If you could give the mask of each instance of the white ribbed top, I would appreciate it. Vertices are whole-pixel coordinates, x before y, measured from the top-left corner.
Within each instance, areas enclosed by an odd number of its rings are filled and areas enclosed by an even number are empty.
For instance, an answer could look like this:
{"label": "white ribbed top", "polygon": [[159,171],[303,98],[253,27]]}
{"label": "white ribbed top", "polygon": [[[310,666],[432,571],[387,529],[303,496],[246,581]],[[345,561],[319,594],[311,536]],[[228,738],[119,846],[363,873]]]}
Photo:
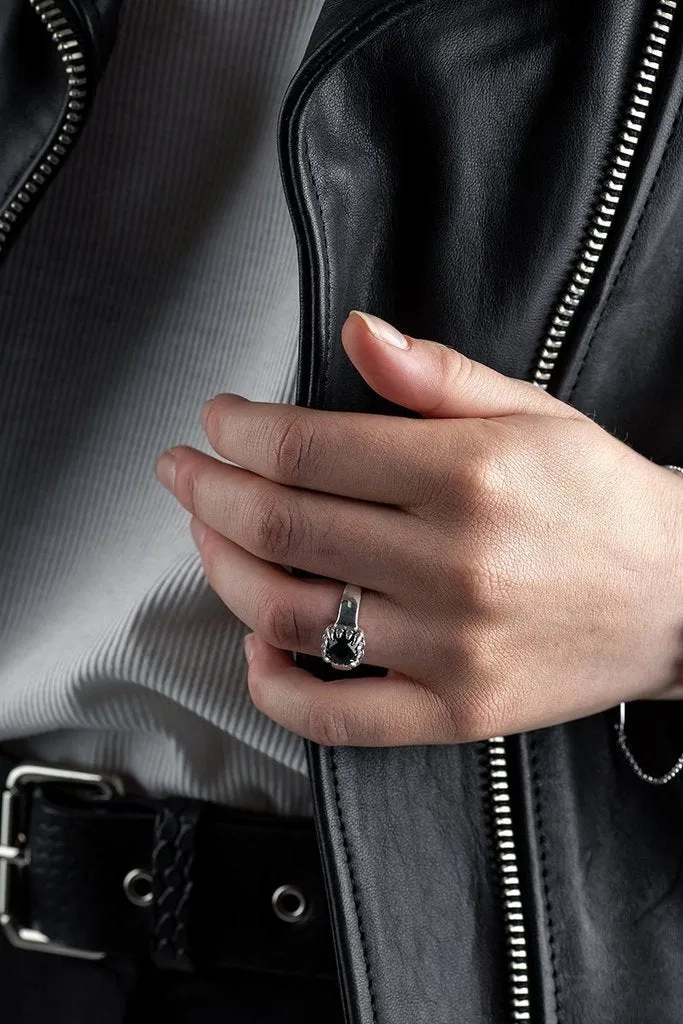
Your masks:
{"label": "white ribbed top", "polygon": [[276,161],[276,118],[283,94],[305,48],[323,0],[129,0],[124,5],[119,39],[83,137],[0,270],[0,739],[19,752],[54,763],[121,771],[143,788],[158,794],[177,793],[282,813],[306,813],[311,807],[302,742],[262,716],[249,701],[241,640],[246,631],[208,586],[188,528],[189,516],[155,479],[154,462],[163,449],[184,442],[211,453],[198,418],[203,401],[219,391],[233,390],[255,400],[293,401],[295,388],[298,281],[295,248]]}

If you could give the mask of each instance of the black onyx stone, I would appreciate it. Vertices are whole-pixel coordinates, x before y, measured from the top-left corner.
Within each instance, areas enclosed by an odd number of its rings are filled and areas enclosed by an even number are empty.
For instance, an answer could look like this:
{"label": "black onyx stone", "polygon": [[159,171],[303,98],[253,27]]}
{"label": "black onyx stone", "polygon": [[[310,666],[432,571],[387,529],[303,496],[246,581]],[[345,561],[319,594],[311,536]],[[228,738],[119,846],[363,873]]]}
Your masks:
{"label": "black onyx stone", "polygon": [[352,665],[358,656],[351,646],[349,641],[344,636],[335,640],[327,646],[327,651],[328,657],[337,664],[346,665]]}

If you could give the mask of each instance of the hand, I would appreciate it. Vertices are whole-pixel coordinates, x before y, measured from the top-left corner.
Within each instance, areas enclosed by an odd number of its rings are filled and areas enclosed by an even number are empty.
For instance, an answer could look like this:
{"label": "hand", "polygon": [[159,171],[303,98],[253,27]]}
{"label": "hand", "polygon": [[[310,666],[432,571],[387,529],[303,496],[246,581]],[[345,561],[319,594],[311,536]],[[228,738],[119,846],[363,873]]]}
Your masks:
{"label": "hand", "polygon": [[[509,379],[442,345],[404,337],[377,319],[352,313],[343,330],[343,348],[373,390],[424,418],[329,412],[251,402],[231,394],[218,395],[206,409],[204,424],[211,446],[234,467],[188,447],[174,448],[174,494],[194,517],[193,528],[209,583],[230,609],[256,632],[247,641],[251,698],[264,713],[291,730],[322,744],[391,745],[472,741],[575,719],[632,699],[676,695],[683,612],[683,480],[648,461],[575,410],[525,382]],[[295,665],[290,650],[319,655],[322,630],[335,619],[344,581],[364,587],[359,621],[367,637],[366,663],[388,668],[388,675],[324,683]],[[327,577],[321,580],[298,579],[281,566],[295,566]]]}

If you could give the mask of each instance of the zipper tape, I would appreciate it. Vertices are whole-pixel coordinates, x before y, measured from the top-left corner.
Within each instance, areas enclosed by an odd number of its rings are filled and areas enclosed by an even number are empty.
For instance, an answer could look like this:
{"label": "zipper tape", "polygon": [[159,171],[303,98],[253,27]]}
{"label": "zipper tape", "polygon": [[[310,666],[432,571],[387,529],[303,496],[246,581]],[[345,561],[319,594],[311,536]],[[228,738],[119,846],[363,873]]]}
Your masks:
{"label": "zipper tape", "polygon": [[652,100],[677,7],[678,0],[657,0],[655,12],[641,53],[623,117],[616,136],[616,141],[599,192],[599,196],[591,217],[578,259],[565,290],[553,313],[550,326],[544,338],[533,376],[534,383],[543,390],[549,390],[569,330],[598,266],[615,219]]}
{"label": "zipper tape", "polygon": [[[677,7],[678,0],[656,0],[655,8],[627,101],[626,110],[616,133],[616,140],[577,261],[564,292],[552,315],[551,324],[544,338],[533,375],[533,383],[543,390],[549,390],[557,370],[558,360],[577,310],[581,307],[612,228],[652,100]],[[489,781],[493,811],[494,836],[501,882],[509,972],[511,1017],[514,1022],[529,1022],[533,1020],[530,998],[529,965],[523,901],[518,866],[518,859],[509,789],[509,767],[505,738],[497,736],[488,742]]]}
{"label": "zipper tape", "polygon": [[0,214],[0,252],[1,256],[18,224],[32,204],[39,198],[46,186],[64,161],[82,126],[88,99],[88,72],[85,41],[72,26],[66,16],[59,0],[28,0],[50,35],[64,68],[67,82],[66,106],[53,142],[42,155],[39,163],[23,181]]}

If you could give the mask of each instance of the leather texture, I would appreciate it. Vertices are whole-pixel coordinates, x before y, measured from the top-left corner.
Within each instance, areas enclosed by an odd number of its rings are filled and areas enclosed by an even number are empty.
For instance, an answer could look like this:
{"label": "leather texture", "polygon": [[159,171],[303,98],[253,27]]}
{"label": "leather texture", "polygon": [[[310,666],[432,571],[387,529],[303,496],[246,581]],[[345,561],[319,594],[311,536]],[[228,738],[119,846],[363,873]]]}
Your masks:
{"label": "leather texture", "polygon": [[[204,973],[219,970],[242,970],[312,979],[336,979],[334,949],[318,847],[311,820],[231,810],[202,802],[173,799],[152,802],[134,796],[103,801],[85,799],[71,788],[53,784],[35,788],[23,802],[31,863],[21,877],[12,872],[12,904],[23,925],[40,929],[52,942],[155,965],[164,970]],[[284,921],[273,912],[272,894],[285,884],[301,891],[307,906],[299,921]],[[135,906],[124,893],[124,879],[135,868],[151,876],[152,903]],[[0,755],[0,782],[12,765]]]}
{"label": "leather texture", "polygon": [[[651,3],[429,3],[377,5],[335,33],[328,24],[290,93],[283,116],[283,165],[302,255],[303,317],[298,401],[321,408],[402,412],[378,400],[362,382],[340,348],[340,328],[350,308],[370,309],[415,335],[446,342],[514,377],[530,378],[552,310],[568,279],[614,138],[636,57],[655,6]],[[347,1018],[357,1024],[429,1021],[479,1023],[512,1019],[503,967],[502,913],[493,865],[483,746],[379,751],[310,748],[309,753],[343,972]],[[682,785],[654,791],[640,783],[615,753],[612,714],[509,741],[532,981],[532,1019],[551,1024],[678,1022],[683,1001],[683,974],[675,965],[683,931],[678,835]],[[562,394],[653,457],[674,463],[681,457],[680,340],[680,107],[681,31],[678,25],[661,89],[611,241],[562,370]],[[681,712],[660,706],[651,712],[642,741],[642,758],[653,765],[666,730],[671,764],[683,744]],[[311,658],[299,660],[325,679],[331,675]],[[610,320],[621,297],[622,318]]]}
{"label": "leather texture", "polygon": [[[650,0],[327,0],[306,56],[285,100],[281,120],[281,166],[300,251],[302,310],[298,402],[322,408],[401,413],[372,394],[342,352],[339,328],[351,307],[377,312],[412,334],[441,340],[512,376],[530,378],[554,304],[566,285],[612,147],[636,60],[657,2]],[[485,745],[379,750],[327,749],[308,744],[316,815],[348,1024],[489,1024],[511,1020],[503,920],[494,853]],[[531,966],[532,1020],[542,1024],[679,1024],[683,1002],[683,973],[679,965],[683,920],[680,841],[683,779],[661,790],[643,786],[615,753],[612,713],[507,740]],[[668,53],[648,123],[605,255],[574,325],[559,379],[559,393],[656,461],[683,464],[682,342],[683,162],[683,17],[677,12]],[[40,43],[33,51],[25,0],[13,0],[0,14],[0,129],[11,141],[0,159],[0,190],[29,162],[61,99],[49,53]],[[630,714],[639,755],[653,772],[668,766],[683,746],[683,709],[645,704]],[[211,880],[244,860],[247,848],[231,842],[232,861],[199,873],[196,884],[211,893]],[[235,917],[231,905],[220,905],[207,944]],[[336,677],[317,659],[298,659],[325,679]],[[67,861],[59,883],[76,876]]]}

